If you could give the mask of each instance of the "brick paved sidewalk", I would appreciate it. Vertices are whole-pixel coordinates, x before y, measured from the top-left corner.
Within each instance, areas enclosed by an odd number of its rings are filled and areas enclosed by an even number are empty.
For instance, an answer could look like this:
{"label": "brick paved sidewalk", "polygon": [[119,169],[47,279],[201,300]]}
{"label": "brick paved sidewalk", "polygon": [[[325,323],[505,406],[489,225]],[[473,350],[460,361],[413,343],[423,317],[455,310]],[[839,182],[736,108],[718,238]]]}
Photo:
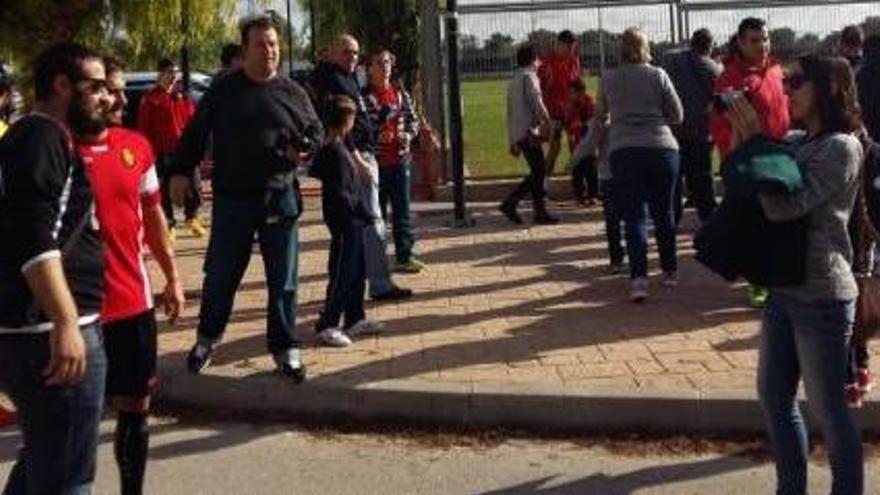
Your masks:
{"label": "brick paved sidewalk", "polygon": [[[301,231],[302,244],[298,326],[307,343],[305,357],[313,385],[329,384],[349,390],[379,389],[386,385],[409,390],[500,390],[558,391],[563,394],[589,392],[618,397],[702,397],[721,392],[753,397],[759,312],[747,308],[744,287],[729,285],[693,261],[690,235],[679,237],[680,282],[678,289],[662,289],[656,276],[651,278],[650,299],[640,306],[627,302],[627,276],[608,276],[600,209],[560,208],[563,222],[556,226],[518,228],[506,223],[489,204],[472,208],[478,225],[465,231],[446,228],[450,210],[419,204],[419,249],[430,270],[418,275],[395,275],[399,283],[416,291],[416,298],[397,304],[368,304],[368,315],[386,325],[384,334],[361,339],[345,350],[316,347],[312,330],[325,290],[328,234],[312,201]],[[272,368],[264,340],[264,289],[260,257],[254,256],[238,295],[231,324],[206,376],[180,378],[192,386],[247,388],[248,376],[258,381],[282,379],[265,375]],[[184,355],[194,339],[205,242],[179,235],[178,254],[191,304],[184,317],[174,328],[163,324],[160,337],[162,375],[168,385],[179,383]],[[651,246],[651,267],[656,269],[655,249]],[[253,400],[271,400],[273,394],[265,393]],[[880,374],[880,359],[874,359],[875,373]]]}

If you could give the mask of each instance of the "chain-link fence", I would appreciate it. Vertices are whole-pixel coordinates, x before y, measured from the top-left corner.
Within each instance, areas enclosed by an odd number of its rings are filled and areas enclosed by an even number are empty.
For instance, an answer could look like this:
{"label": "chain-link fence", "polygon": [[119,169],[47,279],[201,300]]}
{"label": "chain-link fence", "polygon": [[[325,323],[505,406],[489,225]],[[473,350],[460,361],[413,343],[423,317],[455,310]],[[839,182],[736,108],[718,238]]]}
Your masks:
{"label": "chain-link fence", "polygon": [[682,0],[512,0],[467,0],[459,2],[462,88],[464,111],[465,158],[470,177],[494,177],[522,174],[522,165],[506,153],[504,104],[506,81],[513,71],[516,48],[529,41],[543,53],[552,48],[558,32],[564,29],[573,31],[579,39],[580,53],[588,88],[595,92],[597,76],[603,68],[616,66],[619,62],[619,37],[627,27],[637,26],[647,33],[652,42],[655,60],[662,60],[663,52],[682,45],[694,30],[705,27],[713,32],[719,45],[723,45],[736,29],[743,17],[758,17],[767,20],[775,58],[785,61],[801,53],[815,51],[829,53],[834,50],[840,29],[850,24],[862,24],[868,32],[880,33],[880,2],[849,0],[704,0],[690,2]]}

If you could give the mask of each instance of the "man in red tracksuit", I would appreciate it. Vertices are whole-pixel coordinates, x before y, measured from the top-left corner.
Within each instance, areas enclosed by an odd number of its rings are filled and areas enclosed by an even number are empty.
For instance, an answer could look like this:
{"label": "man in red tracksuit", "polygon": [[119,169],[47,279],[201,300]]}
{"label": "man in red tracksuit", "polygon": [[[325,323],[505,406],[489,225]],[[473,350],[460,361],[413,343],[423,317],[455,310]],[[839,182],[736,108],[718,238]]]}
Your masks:
{"label": "man in red tracksuit", "polygon": [[[149,140],[157,157],[157,167],[161,182],[162,205],[169,227],[169,236],[173,242],[175,221],[173,206],[169,196],[167,184],[169,179],[170,161],[186,126],[195,114],[195,104],[183,90],[180,79],[180,69],[171,59],[162,59],[157,66],[158,75],[156,86],[142,96],[137,116],[137,127]],[[202,237],[206,233],[198,218],[198,209],[200,205],[200,198],[197,180],[191,180],[192,188],[184,206],[185,219],[188,227],[196,237]]]}
{"label": "man in red tracksuit", "polygon": [[575,36],[569,29],[559,32],[555,51],[542,57],[538,71],[543,101],[550,115],[552,122],[552,134],[546,157],[547,179],[551,178],[560,151],[562,135],[564,131],[570,96],[570,86],[573,81],[581,80],[582,68],[578,52],[578,44]]}
{"label": "man in red tracksuit", "polygon": [[[744,92],[758,114],[764,136],[775,139],[782,139],[788,133],[790,126],[789,103],[784,88],[782,67],[770,57],[770,46],[769,35],[765,21],[755,18],[746,18],[740,23],[737,34],[729,44],[730,53],[724,63],[724,71],[714,84],[715,102],[721,101],[722,105],[714,104],[710,118],[710,132],[722,158],[726,158],[734,146],[735,137],[723,104],[723,96],[733,91]],[[768,294],[765,288],[750,285],[748,289],[750,304],[755,307],[764,307]]]}
{"label": "man in red tracksuit", "polygon": [[[782,67],[770,57],[770,46],[769,35],[765,21],[755,18],[747,18],[741,22],[737,34],[730,44],[730,52],[724,63],[724,71],[715,83],[714,91],[717,96],[734,91],[744,91],[759,116],[764,134],[772,139],[781,139],[789,132],[790,122],[788,98],[784,92]],[[722,157],[726,158],[732,147],[733,131],[723,109],[714,104],[710,120],[710,131]]]}

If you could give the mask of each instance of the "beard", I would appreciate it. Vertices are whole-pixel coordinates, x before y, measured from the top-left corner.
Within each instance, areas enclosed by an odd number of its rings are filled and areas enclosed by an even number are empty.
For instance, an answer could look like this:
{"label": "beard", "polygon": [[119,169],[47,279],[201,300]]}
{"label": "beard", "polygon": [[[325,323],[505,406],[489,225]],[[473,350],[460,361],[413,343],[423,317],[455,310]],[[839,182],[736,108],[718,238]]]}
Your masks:
{"label": "beard", "polygon": [[107,110],[105,119],[108,127],[118,127],[123,125],[124,115],[125,111],[124,105],[120,104],[114,104]]}
{"label": "beard", "polygon": [[104,111],[100,110],[93,114],[88,109],[85,102],[86,96],[78,90],[75,90],[73,99],[68,110],[67,116],[69,124],[73,132],[78,135],[96,135],[102,133],[107,127],[107,118]]}

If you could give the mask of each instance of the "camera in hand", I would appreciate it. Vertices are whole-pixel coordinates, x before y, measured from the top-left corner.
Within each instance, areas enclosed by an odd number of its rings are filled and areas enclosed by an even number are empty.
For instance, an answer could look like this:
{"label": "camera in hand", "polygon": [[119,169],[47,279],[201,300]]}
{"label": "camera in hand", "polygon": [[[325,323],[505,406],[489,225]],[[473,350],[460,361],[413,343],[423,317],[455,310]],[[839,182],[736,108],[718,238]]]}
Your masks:
{"label": "camera in hand", "polygon": [[748,91],[744,90],[729,90],[724,92],[715,94],[712,101],[715,109],[719,112],[724,113],[730,110],[736,99],[740,97],[748,97]]}
{"label": "camera in hand", "polygon": [[291,137],[289,144],[289,146],[298,152],[303,154],[312,155],[318,150],[318,144],[306,133],[294,133]]}
{"label": "camera in hand", "polygon": [[311,156],[318,151],[319,144],[310,136],[314,133],[312,128],[307,128],[301,131],[293,131],[286,129],[279,131],[276,137],[274,149],[275,154],[285,162],[291,162],[288,152],[292,150],[297,153]]}

